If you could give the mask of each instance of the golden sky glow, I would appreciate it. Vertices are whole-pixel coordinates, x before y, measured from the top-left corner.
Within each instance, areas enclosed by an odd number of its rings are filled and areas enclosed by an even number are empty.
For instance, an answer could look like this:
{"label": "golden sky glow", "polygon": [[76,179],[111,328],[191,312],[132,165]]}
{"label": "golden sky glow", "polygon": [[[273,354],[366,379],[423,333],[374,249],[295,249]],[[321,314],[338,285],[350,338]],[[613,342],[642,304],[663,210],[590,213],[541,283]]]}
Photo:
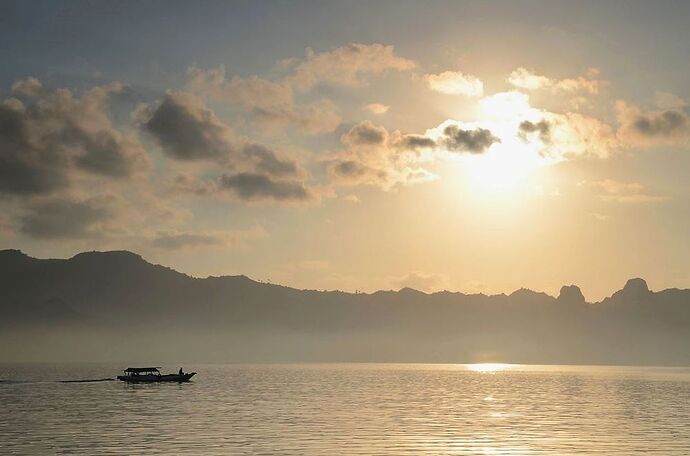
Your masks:
{"label": "golden sky glow", "polygon": [[[29,37],[19,26],[3,32],[18,46],[8,51],[0,77],[0,248],[20,248],[35,256],[69,256],[82,250],[128,249],[196,276],[238,274],[304,288],[366,290],[412,287],[431,292],[445,289],[469,292],[508,293],[522,286],[555,294],[563,284],[579,284],[589,300],[599,300],[635,276],[645,277],[653,289],[687,285],[690,275],[689,113],[690,88],[680,74],[687,75],[686,27],[662,11],[645,12],[665,27],[642,21],[637,36],[609,4],[583,11],[573,4],[539,10],[527,19],[515,4],[455,4],[441,8],[399,8],[339,6],[321,28],[278,6],[255,5],[255,15],[228,10],[173,18],[174,27],[153,20],[147,29],[134,25],[124,37],[116,19],[96,10],[75,12],[74,36],[44,48],[50,29]],[[106,21],[102,35],[90,37],[80,24]],[[261,17],[261,27],[252,27],[241,18]],[[128,49],[112,45],[125,39]]]}

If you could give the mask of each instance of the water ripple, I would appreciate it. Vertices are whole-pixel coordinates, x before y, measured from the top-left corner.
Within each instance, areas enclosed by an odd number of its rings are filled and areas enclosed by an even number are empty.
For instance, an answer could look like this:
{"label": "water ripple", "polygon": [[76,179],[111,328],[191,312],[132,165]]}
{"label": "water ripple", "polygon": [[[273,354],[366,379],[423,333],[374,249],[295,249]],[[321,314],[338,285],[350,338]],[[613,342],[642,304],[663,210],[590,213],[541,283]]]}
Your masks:
{"label": "water ripple", "polygon": [[189,384],[124,384],[120,382],[57,383],[68,377],[100,379],[113,376],[120,366],[92,365],[0,365],[0,405],[0,447],[6,455],[62,454],[317,455],[625,455],[638,454],[687,455],[690,444],[690,369],[515,367],[491,372],[450,365],[396,365],[184,366],[201,373]]}

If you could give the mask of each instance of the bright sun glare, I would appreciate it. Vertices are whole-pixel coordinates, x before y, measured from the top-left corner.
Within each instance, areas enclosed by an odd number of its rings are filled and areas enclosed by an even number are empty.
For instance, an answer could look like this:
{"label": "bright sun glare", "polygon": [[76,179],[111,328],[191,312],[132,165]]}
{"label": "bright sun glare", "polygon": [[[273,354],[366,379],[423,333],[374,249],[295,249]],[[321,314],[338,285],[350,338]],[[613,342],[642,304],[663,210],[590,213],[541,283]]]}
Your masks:
{"label": "bright sun glare", "polygon": [[533,146],[515,141],[509,137],[504,137],[501,143],[492,146],[490,150],[481,156],[468,156],[464,161],[469,179],[474,187],[479,190],[492,193],[516,190],[529,182],[529,176],[544,164],[538,153]]}
{"label": "bright sun glare", "polygon": [[479,104],[479,112],[482,119],[498,139],[485,153],[466,157],[467,170],[473,185],[480,190],[493,192],[514,191],[528,183],[531,175],[536,169],[548,163],[539,153],[541,145],[539,142],[527,142],[517,136],[518,126],[521,121],[527,119],[536,119],[542,115],[537,110],[531,107],[527,95],[515,92],[504,92],[482,99]]}
{"label": "bright sun glare", "polygon": [[470,364],[466,365],[466,369],[474,372],[485,373],[493,373],[509,369],[514,367],[515,365],[511,364],[501,363],[478,363],[474,364]]}
{"label": "bright sun glare", "polygon": [[[476,154],[449,152],[450,157],[461,162],[468,182],[478,194],[499,194],[510,193],[527,188],[532,182],[532,177],[539,168],[549,164],[550,160],[546,158],[540,153],[544,146],[539,138],[532,138],[528,141],[518,135],[520,122],[527,120],[535,122],[544,117],[542,112],[530,106],[529,99],[525,94],[514,92],[503,92],[485,98],[479,101],[476,122],[460,124],[460,128],[468,129],[483,128],[488,129],[498,140],[494,142],[484,151]],[[444,127],[455,122],[449,120],[433,131],[428,132],[433,136],[441,138]]]}

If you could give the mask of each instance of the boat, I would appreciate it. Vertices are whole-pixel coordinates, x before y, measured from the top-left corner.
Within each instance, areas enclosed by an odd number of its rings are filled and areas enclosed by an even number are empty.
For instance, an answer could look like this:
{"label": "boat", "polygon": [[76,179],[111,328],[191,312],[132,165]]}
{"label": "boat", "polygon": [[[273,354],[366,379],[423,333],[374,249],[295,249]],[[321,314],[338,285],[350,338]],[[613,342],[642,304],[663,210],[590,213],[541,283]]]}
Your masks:
{"label": "boat", "polygon": [[144,383],[167,382],[188,382],[197,372],[184,373],[181,368],[178,374],[161,374],[160,367],[130,367],[124,370],[124,375],[117,376],[117,379],[123,381],[133,383]]}

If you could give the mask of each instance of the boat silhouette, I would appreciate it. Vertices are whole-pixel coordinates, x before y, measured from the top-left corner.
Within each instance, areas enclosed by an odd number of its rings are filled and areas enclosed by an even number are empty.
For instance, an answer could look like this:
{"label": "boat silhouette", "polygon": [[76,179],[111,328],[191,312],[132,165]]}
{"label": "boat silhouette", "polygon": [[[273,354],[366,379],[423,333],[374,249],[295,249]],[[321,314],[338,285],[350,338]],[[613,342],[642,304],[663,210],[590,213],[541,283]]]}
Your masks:
{"label": "boat silhouette", "polygon": [[117,376],[117,379],[123,381],[133,383],[144,383],[167,382],[188,382],[197,372],[184,373],[181,368],[178,374],[161,374],[160,367],[130,367],[124,370],[124,375]]}

